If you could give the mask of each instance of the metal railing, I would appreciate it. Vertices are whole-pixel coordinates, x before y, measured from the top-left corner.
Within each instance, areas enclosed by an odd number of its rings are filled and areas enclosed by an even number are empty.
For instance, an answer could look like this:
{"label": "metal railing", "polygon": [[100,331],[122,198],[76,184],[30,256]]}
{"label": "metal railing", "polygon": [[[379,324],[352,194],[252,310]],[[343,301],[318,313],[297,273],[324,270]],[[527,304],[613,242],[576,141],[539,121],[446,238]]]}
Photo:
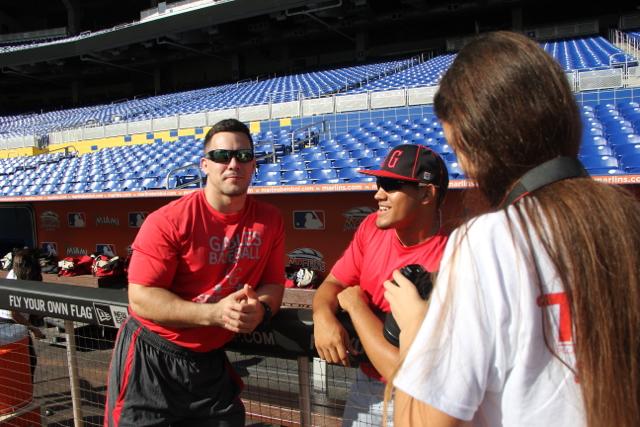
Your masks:
{"label": "metal railing", "polygon": [[[17,421],[35,406],[44,420],[43,425],[73,422],[75,427],[92,424],[101,425],[106,389],[106,377],[116,330],[122,325],[128,315],[126,290],[120,289],[92,288],[53,283],[0,279],[0,308],[40,316],[57,325],[54,332],[47,331],[47,338],[35,341],[38,361],[33,381],[33,397],[24,400],[24,405],[15,405],[14,411],[0,413],[0,421],[13,417]],[[315,358],[317,354],[314,347],[312,315],[309,309],[283,307],[272,320],[271,329],[238,336],[225,347],[234,367],[246,384],[242,396],[249,419],[282,425],[320,425],[327,426],[340,425],[342,409],[349,385],[354,377],[354,368],[327,365]],[[353,338],[356,334],[347,317],[341,315],[340,320]],[[0,412],[9,397],[0,393]],[[13,376],[12,372],[3,371],[0,365],[0,376]],[[361,349],[359,342],[355,338],[352,345]],[[365,356],[352,360],[357,365]]]}

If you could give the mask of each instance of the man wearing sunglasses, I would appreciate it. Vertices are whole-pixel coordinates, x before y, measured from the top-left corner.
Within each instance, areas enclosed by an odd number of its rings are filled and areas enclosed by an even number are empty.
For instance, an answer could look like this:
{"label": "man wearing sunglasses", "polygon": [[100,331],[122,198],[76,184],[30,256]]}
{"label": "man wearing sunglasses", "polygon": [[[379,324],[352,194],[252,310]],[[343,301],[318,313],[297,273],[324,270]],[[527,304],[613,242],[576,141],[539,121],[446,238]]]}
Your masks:
{"label": "man wearing sunglasses", "polygon": [[420,264],[428,273],[437,271],[448,237],[440,226],[440,208],[448,187],[448,173],[445,163],[439,155],[425,146],[404,144],[394,148],[383,161],[379,170],[364,170],[360,173],[376,176],[378,189],[374,196],[379,208],[361,223],[350,244],[315,294],[313,302],[314,337],[319,356],[328,362],[349,366],[349,353],[353,354],[348,334],[335,316],[339,308],[345,310],[349,315],[370,363],[362,363],[348,397],[343,417],[343,426],[382,425],[384,378],[390,378],[399,361],[398,350],[383,337],[383,324],[379,313],[389,313],[390,307],[384,296],[383,282],[392,278],[393,271],[409,264]]}
{"label": "man wearing sunglasses", "polygon": [[204,189],[194,191],[147,216],[133,244],[133,253],[129,269],[129,316],[118,335],[110,368],[104,426],[157,425],[223,425],[227,426],[244,425],[244,408],[239,398],[242,383],[227,360],[223,347],[238,333],[248,333],[260,326],[266,326],[281,304],[284,280],[284,230],[282,217],[278,209],[248,196],[247,192],[255,167],[253,144],[248,128],[237,120],[229,119],[216,123],[206,135],[200,166],[207,178]]}

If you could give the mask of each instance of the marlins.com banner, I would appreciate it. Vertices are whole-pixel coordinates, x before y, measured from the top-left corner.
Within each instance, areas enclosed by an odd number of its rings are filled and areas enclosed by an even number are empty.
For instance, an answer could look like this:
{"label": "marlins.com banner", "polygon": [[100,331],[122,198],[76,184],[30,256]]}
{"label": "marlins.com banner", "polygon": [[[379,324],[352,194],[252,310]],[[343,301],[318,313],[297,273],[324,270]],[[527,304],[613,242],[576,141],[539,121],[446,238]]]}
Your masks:
{"label": "marlins.com banner", "polygon": [[[175,199],[164,197],[159,198],[105,199],[33,202],[36,218],[38,244],[43,251],[61,258],[101,252],[106,255],[126,257],[137,234],[148,214]],[[284,218],[286,237],[286,264],[305,266],[318,271],[328,272],[347,246],[354,232],[366,216],[376,211],[377,207],[373,191],[356,192],[277,194],[253,195],[258,199],[272,204],[280,209]],[[473,213],[463,208],[461,202],[463,192],[469,197],[470,191],[449,191],[443,214],[443,223],[449,229],[459,222],[461,218]],[[472,205],[478,207],[481,203],[473,202]]]}

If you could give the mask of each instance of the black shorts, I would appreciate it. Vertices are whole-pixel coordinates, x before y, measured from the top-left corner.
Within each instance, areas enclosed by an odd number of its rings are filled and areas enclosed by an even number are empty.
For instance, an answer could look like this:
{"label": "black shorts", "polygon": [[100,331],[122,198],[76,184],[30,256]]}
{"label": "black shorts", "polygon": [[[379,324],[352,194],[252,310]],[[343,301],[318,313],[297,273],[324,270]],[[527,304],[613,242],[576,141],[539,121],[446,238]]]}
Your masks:
{"label": "black shorts", "polygon": [[109,371],[104,427],[133,426],[137,427],[150,426],[244,426],[245,416],[244,407],[239,397],[241,383],[222,349],[204,353],[191,351],[172,343],[143,327],[130,315],[118,333]]}

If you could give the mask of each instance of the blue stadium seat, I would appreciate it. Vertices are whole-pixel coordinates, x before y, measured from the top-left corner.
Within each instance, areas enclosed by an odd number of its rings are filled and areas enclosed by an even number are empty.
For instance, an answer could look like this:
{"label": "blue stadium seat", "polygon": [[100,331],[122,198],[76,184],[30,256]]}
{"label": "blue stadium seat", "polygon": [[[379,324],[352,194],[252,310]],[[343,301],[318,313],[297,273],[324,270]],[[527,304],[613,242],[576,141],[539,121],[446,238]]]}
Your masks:
{"label": "blue stadium seat", "polygon": [[305,161],[322,160],[326,160],[325,154],[322,152],[306,152],[302,153],[302,156]]}
{"label": "blue stadium seat", "polygon": [[262,170],[260,169],[255,177],[257,181],[280,181],[281,172],[278,170],[279,171],[273,170]]}
{"label": "blue stadium seat", "polygon": [[284,162],[284,160],[281,164],[281,171],[284,172],[300,170],[304,170],[306,166],[304,160],[291,160],[293,161],[288,161]]}
{"label": "blue stadium seat", "polygon": [[640,154],[640,143],[636,144],[623,144],[615,146],[614,150],[616,155],[619,158],[630,155],[636,154]]}
{"label": "blue stadium seat", "polygon": [[337,151],[329,151],[325,152],[326,158],[330,160],[345,159],[346,159],[350,158],[348,152],[346,151],[341,150]]}
{"label": "blue stadium seat", "polygon": [[373,157],[368,157],[366,158],[362,158],[358,160],[358,165],[363,168],[372,169],[378,169],[380,165],[380,161],[377,158]]}
{"label": "blue stadium seat", "polygon": [[363,182],[368,180],[365,178],[373,178],[374,182],[376,178],[359,173],[360,168],[354,167],[346,167],[339,170],[338,174],[340,181],[345,182]]}
{"label": "blue stadium seat", "polygon": [[306,170],[302,169],[284,171],[280,181],[281,183],[290,184],[292,181],[307,180],[308,176]]}
{"label": "blue stadium seat", "polygon": [[582,156],[581,160],[583,164],[588,171],[592,169],[603,169],[601,168],[617,169],[619,166],[618,160],[613,156]]}
{"label": "blue stadium seat", "polygon": [[625,171],[628,173],[636,174],[640,173],[640,154],[629,154],[631,155],[626,155],[621,158],[621,162],[624,167]]}
{"label": "blue stadium seat", "polygon": [[96,181],[91,183],[88,188],[88,192],[97,193],[102,192],[104,187],[104,183],[100,181]]}
{"label": "blue stadium seat", "polygon": [[351,158],[360,159],[370,157],[375,157],[376,153],[374,151],[367,149],[359,149],[355,150],[351,150],[349,154]]}
{"label": "blue stadium seat", "polygon": [[429,146],[432,150],[443,156],[446,154],[452,154],[454,153],[452,148],[447,144],[439,144],[435,145]]}
{"label": "blue stadium seat", "polygon": [[640,135],[635,134],[631,133],[622,133],[618,134],[609,135],[608,138],[609,144],[615,148],[615,147],[619,145],[636,144],[640,143]]}
{"label": "blue stadium seat", "polygon": [[366,147],[364,143],[360,142],[351,142],[342,145],[343,150],[347,151],[360,150],[365,149]]}
{"label": "blue stadium seat", "polygon": [[593,146],[608,145],[607,139],[601,136],[583,135],[582,140],[582,146]]}
{"label": "blue stadium seat", "polygon": [[[366,148],[373,150],[374,150],[382,149],[387,150],[391,147],[390,146],[389,142],[377,140],[373,142],[369,142],[365,143]],[[401,143],[402,139],[401,138],[399,143]]]}
{"label": "blue stadium seat", "polygon": [[280,179],[276,181],[254,181],[252,184],[252,185],[257,186],[277,186],[281,185]]}
{"label": "blue stadium seat", "polygon": [[359,159],[351,158],[345,158],[341,159],[337,159],[333,161],[333,166],[331,167],[339,169],[347,167],[358,167],[359,165]]}
{"label": "blue stadium seat", "polygon": [[619,168],[594,168],[588,170],[588,173],[593,176],[602,175],[624,175],[625,171]]}
{"label": "blue stadium seat", "polygon": [[328,168],[330,169],[314,169],[309,172],[309,179],[314,183],[322,184],[325,183],[336,183],[340,182],[337,174],[335,169]]}
{"label": "blue stadium seat", "polygon": [[263,172],[270,171],[275,171],[280,172],[281,170],[281,164],[279,163],[265,163],[260,165],[257,169],[257,173],[259,174]]}
{"label": "blue stadium seat", "polygon": [[331,168],[332,166],[332,160],[328,160],[324,159],[326,160],[313,160],[308,163],[306,167],[308,170],[317,169],[322,169]]}
{"label": "blue stadium seat", "polygon": [[446,166],[449,174],[450,179],[461,179],[465,178],[465,176],[464,172],[460,166],[457,162],[446,162]]}
{"label": "blue stadium seat", "polygon": [[587,145],[583,145],[580,149],[580,156],[612,156],[614,153],[613,149],[606,145],[597,145],[591,146]]}

